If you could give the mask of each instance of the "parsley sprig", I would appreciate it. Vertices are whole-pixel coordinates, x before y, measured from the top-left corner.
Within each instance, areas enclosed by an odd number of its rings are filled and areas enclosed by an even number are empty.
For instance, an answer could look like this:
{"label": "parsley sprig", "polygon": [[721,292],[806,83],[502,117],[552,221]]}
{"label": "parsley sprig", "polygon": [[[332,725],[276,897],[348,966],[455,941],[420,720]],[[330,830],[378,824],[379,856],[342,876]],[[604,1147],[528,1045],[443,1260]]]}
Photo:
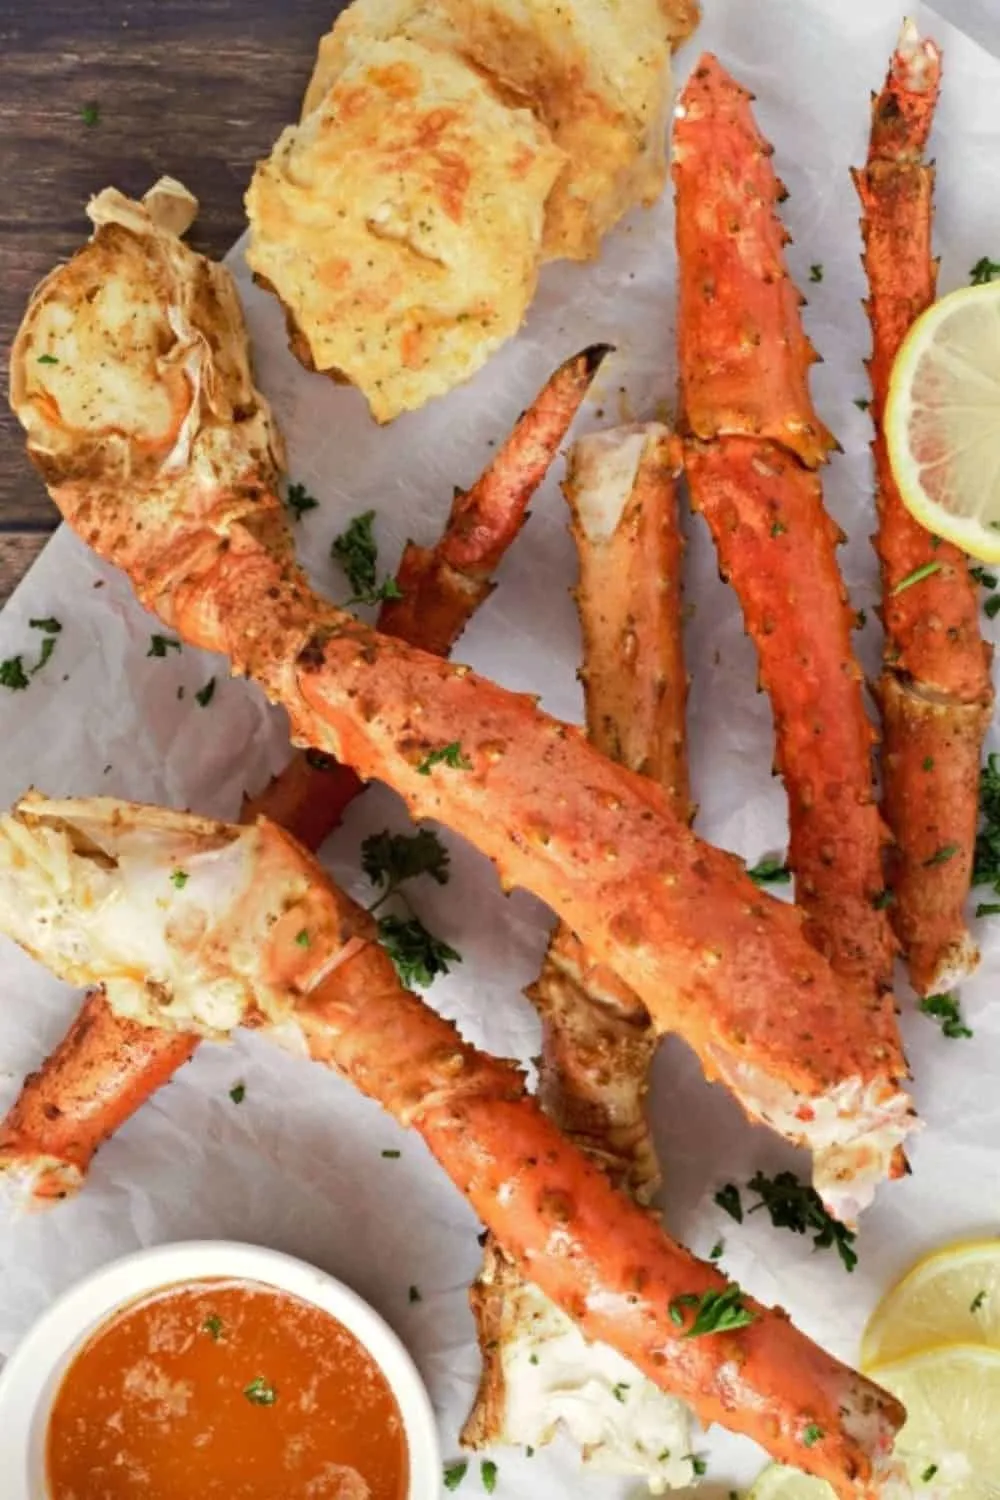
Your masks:
{"label": "parsley sprig", "polygon": [[694,1315],[688,1326],[684,1327],[683,1338],[694,1338],[731,1331],[747,1326],[756,1320],[758,1314],[743,1302],[744,1294],[738,1284],[732,1283],[720,1291],[708,1291],[700,1295],[695,1293],[683,1294],[671,1300],[668,1311],[672,1322],[682,1328],[687,1321],[687,1311],[691,1310]]}
{"label": "parsley sprig", "polygon": [[396,893],[403,883],[426,874],[443,887],[449,880],[449,852],[435,832],[428,828],[421,828],[414,835],[395,834],[386,829],[365,839],[362,844],[361,855],[362,868],[373,885],[385,888],[379,898],[369,909],[373,911]]}
{"label": "parsley sprig", "polygon": [[[831,1217],[814,1188],[801,1182],[794,1172],[783,1171],[770,1178],[758,1170],[747,1184],[747,1190],[757,1195],[758,1201],[749,1207],[750,1214],[765,1208],[775,1228],[786,1228],[797,1234],[812,1233],[815,1249],[835,1248],[847,1272],[854,1271],[858,1257],[852,1245],[856,1237],[854,1232]],[[735,1184],[728,1183],[715,1194],[715,1202],[739,1223],[743,1222],[743,1206],[740,1192]]]}
{"label": "parsley sprig", "polygon": [[940,1022],[943,1035],[950,1039],[972,1038],[974,1032],[965,1025],[962,1015],[958,996],[954,994],[940,993],[920,998],[919,1008],[922,1013]]}
{"label": "parsley sprig", "polygon": [[353,597],[346,602],[349,607],[358,604],[374,605],[389,599],[399,599],[403,597],[394,577],[388,575],[379,583],[377,579],[378,548],[373,533],[374,509],[354,516],[345,530],[334,539],[331,548],[331,556],[344,570],[353,591]]}
{"label": "parsley sprig", "polygon": [[[980,824],[975,847],[973,874],[973,885],[992,885],[994,892],[1000,896],[1000,753],[991,752],[981,770],[979,800]],[[986,915],[991,914],[980,910],[977,914]]]}
{"label": "parsley sprig", "polygon": [[453,769],[469,770],[473,768],[472,762],[464,755],[460,742],[456,741],[430,750],[417,766],[417,773],[423,775],[429,775],[434,766],[443,764]]}
{"label": "parsley sprig", "polygon": [[318,507],[319,503],[316,498],[309,494],[302,483],[290,483],[287,487],[285,499],[286,506],[292,513],[296,522],[300,521],[304,514]]}
{"label": "parsley sprig", "polygon": [[754,883],[759,885],[785,883],[790,882],[791,874],[786,863],[773,856],[765,856],[756,865],[747,868],[747,874]]}
{"label": "parsley sprig", "polygon": [[393,961],[402,984],[408,988],[414,985],[428,987],[438,975],[450,973],[450,963],[461,962],[461,955],[445,941],[435,936],[417,916],[406,918],[389,913],[378,920],[379,939]]}
{"label": "parsley sprig", "polygon": [[1000,275],[1000,263],[985,256],[980,258],[970,270],[970,285],[981,285],[991,282],[996,276]]}
{"label": "parsley sprig", "polygon": [[19,654],[0,662],[0,686],[12,691],[24,691],[30,686],[30,680],[42,670],[51,658],[63,627],[60,621],[53,617],[29,619],[29,627],[44,633],[38,659],[32,667],[25,669],[23,654]]}
{"label": "parsley sprig", "polygon": [[432,933],[414,911],[402,886],[425,874],[443,887],[449,880],[449,852],[435,832],[424,828],[411,835],[395,834],[386,829],[363,840],[361,855],[362,868],[374,886],[384,888],[368,908],[374,915],[388,900],[397,899],[406,907],[405,913],[387,912],[378,918],[379,938],[393,962],[402,983],[407,986],[429,986],[438,975],[450,972],[450,965],[461,961],[461,955],[449,944]]}

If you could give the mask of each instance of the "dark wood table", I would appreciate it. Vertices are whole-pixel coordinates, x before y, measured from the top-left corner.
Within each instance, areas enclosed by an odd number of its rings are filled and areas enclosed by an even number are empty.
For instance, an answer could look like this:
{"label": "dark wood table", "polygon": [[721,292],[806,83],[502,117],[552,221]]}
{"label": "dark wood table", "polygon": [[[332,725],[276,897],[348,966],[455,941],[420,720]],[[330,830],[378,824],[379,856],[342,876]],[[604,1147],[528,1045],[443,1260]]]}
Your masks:
{"label": "dark wood table", "polygon": [[[163,172],[179,177],[197,194],[203,207],[191,239],[195,247],[220,256],[243,230],[242,196],[255,160],[266,154],[283,125],[294,120],[318,40],[342,5],[333,0],[92,0],[0,0],[0,344],[4,365],[28,295],[38,280],[87,236],[84,206],[90,194],[109,184],[139,195]],[[0,600],[1,604],[56,526],[59,517],[24,455],[20,430],[7,409],[5,379],[0,414]]]}

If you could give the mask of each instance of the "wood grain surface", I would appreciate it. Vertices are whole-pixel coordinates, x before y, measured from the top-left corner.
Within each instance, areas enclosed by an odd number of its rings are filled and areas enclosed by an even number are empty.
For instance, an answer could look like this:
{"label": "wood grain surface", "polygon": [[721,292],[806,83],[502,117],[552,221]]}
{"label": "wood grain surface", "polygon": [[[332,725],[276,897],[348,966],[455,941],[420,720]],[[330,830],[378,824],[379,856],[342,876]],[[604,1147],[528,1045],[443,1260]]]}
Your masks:
{"label": "wood grain surface", "polygon": [[[0,604],[36,555],[59,518],[25,457],[19,428],[7,409],[6,365],[9,348],[31,289],[55,263],[71,254],[88,232],[83,208],[90,194],[110,184],[139,195],[163,172],[181,178],[198,196],[203,207],[191,239],[195,247],[220,256],[243,231],[242,195],[255,161],[267,152],[283,125],[295,118],[317,42],[343,4],[335,0],[0,0],[0,346],[4,368],[0,423]],[[97,124],[84,121],[97,105]]]}

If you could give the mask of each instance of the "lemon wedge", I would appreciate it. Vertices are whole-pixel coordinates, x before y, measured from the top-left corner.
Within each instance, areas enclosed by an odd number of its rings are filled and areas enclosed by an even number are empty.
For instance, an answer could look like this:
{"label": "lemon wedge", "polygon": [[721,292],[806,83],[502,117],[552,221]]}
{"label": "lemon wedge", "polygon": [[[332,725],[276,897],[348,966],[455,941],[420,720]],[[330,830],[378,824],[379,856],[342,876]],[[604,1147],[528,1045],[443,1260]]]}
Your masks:
{"label": "lemon wedge", "polygon": [[[862,1338],[861,1363],[863,1368],[896,1360],[939,1343],[980,1343],[1000,1349],[1000,1239],[958,1242],[921,1259],[884,1297],[871,1318]],[[998,1446],[997,1471],[1000,1476],[1000,1450]]]}
{"label": "lemon wedge", "polygon": [[957,290],[930,306],[912,326],[894,362],[884,416],[884,431],[892,470],[904,505],[924,527],[985,562],[1000,563],[1000,281]]}
{"label": "lemon wedge", "polygon": [[955,1344],[939,1346],[872,1369],[869,1376],[898,1397],[907,1408],[907,1420],[897,1439],[895,1454],[905,1465],[913,1496],[925,1495],[956,1500],[1000,1500],[1000,1351],[982,1346]]}
{"label": "lemon wedge", "polygon": [[[908,1489],[887,1485],[886,1494],[924,1496],[929,1500],[1000,1500],[1000,1351],[976,1345],[951,1344],[931,1349],[871,1369],[871,1378],[895,1394],[907,1408],[907,1420],[898,1437],[894,1452],[906,1471]],[[764,1471],[753,1486],[746,1500],[836,1500],[832,1488],[825,1482],[775,1464]]]}
{"label": "lemon wedge", "polygon": [[774,1464],[762,1472],[748,1493],[746,1500],[837,1500],[834,1491],[826,1481],[807,1475],[795,1469]]}

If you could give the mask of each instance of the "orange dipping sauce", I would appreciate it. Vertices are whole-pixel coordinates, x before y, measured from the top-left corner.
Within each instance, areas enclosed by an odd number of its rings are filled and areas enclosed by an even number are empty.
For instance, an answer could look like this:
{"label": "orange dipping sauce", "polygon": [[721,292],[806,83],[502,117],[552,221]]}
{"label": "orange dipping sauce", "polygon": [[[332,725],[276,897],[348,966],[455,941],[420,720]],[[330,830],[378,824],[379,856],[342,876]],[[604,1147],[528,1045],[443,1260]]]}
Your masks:
{"label": "orange dipping sauce", "polygon": [[384,1374],[355,1336],[326,1311],[260,1283],[208,1280],[169,1286],[118,1311],[94,1333],[73,1360],[56,1395],[48,1427],[46,1453],[49,1500],[283,1500],[406,1500],[408,1457],[401,1413]]}

